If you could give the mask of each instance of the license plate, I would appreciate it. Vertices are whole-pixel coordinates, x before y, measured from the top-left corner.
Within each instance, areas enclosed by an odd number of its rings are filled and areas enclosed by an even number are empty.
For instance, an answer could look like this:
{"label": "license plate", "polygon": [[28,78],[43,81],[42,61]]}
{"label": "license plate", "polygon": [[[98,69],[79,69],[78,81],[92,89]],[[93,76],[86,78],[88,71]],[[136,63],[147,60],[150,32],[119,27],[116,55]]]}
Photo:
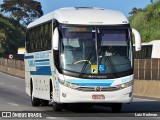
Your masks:
{"label": "license plate", "polygon": [[105,96],[103,95],[92,95],[92,99],[98,99],[96,100],[101,99],[105,99]]}

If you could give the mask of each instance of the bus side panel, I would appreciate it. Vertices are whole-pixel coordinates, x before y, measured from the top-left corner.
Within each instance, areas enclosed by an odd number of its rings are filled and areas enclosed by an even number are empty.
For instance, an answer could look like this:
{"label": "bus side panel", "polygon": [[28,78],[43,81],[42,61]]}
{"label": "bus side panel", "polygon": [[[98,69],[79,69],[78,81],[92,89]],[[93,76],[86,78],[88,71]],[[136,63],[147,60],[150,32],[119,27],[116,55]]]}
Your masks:
{"label": "bus side panel", "polygon": [[[52,61],[51,57],[52,52],[50,51],[44,51],[40,52],[37,52],[25,55],[25,73],[26,87],[26,91],[29,96],[31,95],[31,89],[33,89],[34,93],[34,97],[47,100],[50,100],[50,82],[52,79],[52,72],[51,65]],[[31,88],[31,83],[32,81],[33,88]]]}
{"label": "bus side panel", "polygon": [[30,80],[30,72],[26,72],[25,70],[25,83],[26,93],[30,96],[31,96],[31,92],[30,89],[31,91]]}
{"label": "bus side panel", "polygon": [[[59,95],[60,91],[59,88],[59,84],[58,80],[60,76],[59,77],[59,73],[57,69],[54,65],[54,63],[51,63],[51,66],[53,67],[51,67],[53,71],[52,72],[52,84],[53,88],[52,86],[53,92],[53,101],[55,102],[59,102],[60,100]],[[51,58],[53,58],[52,56]]]}
{"label": "bus side panel", "polygon": [[35,93],[35,97],[42,99],[49,100],[50,100],[50,80],[52,80],[52,76],[51,72],[52,74],[51,63],[52,63],[51,56],[52,53],[51,50],[49,50],[47,51],[36,52],[35,55],[35,63],[36,71],[32,73]]}
{"label": "bus side panel", "polygon": [[46,100],[50,100],[50,88],[49,90],[50,86],[49,88],[50,82],[50,80],[51,76],[36,75],[33,76],[34,94],[36,98],[38,98]]}
{"label": "bus side panel", "polygon": [[26,92],[30,97],[31,95],[31,78],[32,80],[30,73],[30,71],[34,70],[33,71],[35,70],[34,65],[34,55],[30,53],[28,54],[27,52],[25,55],[25,82]]}
{"label": "bus side panel", "polygon": [[60,96],[60,92],[58,78],[59,80],[59,74],[56,68],[55,67],[53,74],[53,101],[55,102],[59,102],[60,101],[60,97],[58,96]]}

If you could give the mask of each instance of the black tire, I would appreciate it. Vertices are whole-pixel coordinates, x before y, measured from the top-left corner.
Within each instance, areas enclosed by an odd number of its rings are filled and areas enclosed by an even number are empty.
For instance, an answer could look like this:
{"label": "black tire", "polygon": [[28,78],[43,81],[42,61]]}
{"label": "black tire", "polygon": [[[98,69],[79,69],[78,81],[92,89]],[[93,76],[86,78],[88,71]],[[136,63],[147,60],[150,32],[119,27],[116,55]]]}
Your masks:
{"label": "black tire", "polygon": [[61,104],[54,102],[53,103],[53,111],[57,112],[61,112],[62,110],[62,104]]}
{"label": "black tire", "polygon": [[111,105],[112,112],[115,113],[120,113],[122,109],[122,103],[115,103]]}
{"label": "black tire", "polygon": [[53,89],[52,80],[50,78],[50,102],[53,103]]}
{"label": "black tire", "polygon": [[48,100],[41,100],[41,106],[48,106],[49,102]]}
{"label": "black tire", "polygon": [[31,88],[32,86],[31,91],[31,102],[32,106],[35,106],[33,107],[38,106],[40,105],[40,100],[39,99],[34,97],[33,92],[34,92],[33,89],[33,85],[31,83]]}
{"label": "black tire", "polygon": [[91,104],[86,104],[85,107],[90,108],[91,108],[95,105]]}

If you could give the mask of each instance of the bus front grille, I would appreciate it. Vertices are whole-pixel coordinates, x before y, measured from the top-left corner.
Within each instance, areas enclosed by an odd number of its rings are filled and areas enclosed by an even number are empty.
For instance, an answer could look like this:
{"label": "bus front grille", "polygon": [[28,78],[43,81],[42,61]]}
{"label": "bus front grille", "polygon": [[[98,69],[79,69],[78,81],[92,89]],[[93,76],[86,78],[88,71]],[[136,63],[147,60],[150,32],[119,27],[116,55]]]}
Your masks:
{"label": "bus front grille", "polygon": [[79,87],[75,89],[79,91],[84,91],[88,92],[95,91],[99,92],[108,91],[113,91],[120,90],[120,88],[118,87],[101,87],[99,91],[96,90],[96,87]]}

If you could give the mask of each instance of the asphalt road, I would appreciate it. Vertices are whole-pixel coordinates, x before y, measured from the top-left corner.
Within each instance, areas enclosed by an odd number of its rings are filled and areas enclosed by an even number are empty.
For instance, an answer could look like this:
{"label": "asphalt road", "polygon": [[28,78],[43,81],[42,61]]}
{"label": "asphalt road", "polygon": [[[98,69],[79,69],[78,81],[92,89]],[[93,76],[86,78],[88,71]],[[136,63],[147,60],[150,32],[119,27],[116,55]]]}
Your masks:
{"label": "asphalt road", "polygon": [[[30,112],[34,113],[41,113],[43,118],[50,119],[60,119],[67,120],[74,119],[81,120],[82,118],[87,120],[92,118],[92,120],[96,119],[96,120],[101,118],[106,120],[111,119],[121,120],[123,116],[123,119],[128,119],[128,116],[130,120],[135,119],[151,119],[160,119],[160,101],[156,100],[146,99],[134,98],[133,102],[130,104],[124,104],[123,106],[122,113],[111,113],[111,109],[107,107],[103,106],[95,106],[87,108],[84,108],[80,105],[71,105],[66,108],[63,112],[58,112],[56,113],[52,111],[52,105],[46,106],[47,107],[42,106],[36,107],[32,107],[31,104],[30,98],[25,92],[25,88],[24,79],[19,78],[4,74],[5,73],[0,73],[0,108],[1,114],[5,111],[10,111],[20,113]],[[157,115],[159,117],[153,117],[153,115]],[[143,117],[139,117],[139,115],[142,115]]]}

